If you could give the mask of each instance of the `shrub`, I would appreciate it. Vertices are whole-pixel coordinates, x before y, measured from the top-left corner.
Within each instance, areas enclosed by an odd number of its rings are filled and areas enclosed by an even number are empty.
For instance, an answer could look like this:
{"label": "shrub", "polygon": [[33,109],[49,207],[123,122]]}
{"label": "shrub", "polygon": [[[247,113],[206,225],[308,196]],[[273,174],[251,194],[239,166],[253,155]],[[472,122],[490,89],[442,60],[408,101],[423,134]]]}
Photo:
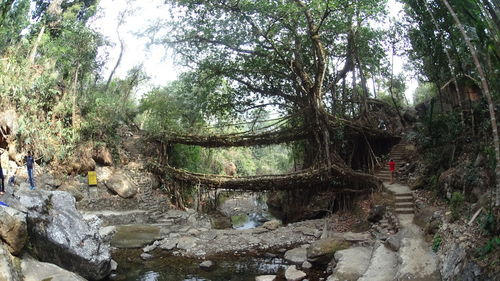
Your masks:
{"label": "shrub", "polygon": [[442,238],[439,234],[435,234],[432,242],[432,249],[435,253],[436,252],[438,251],[440,247],[442,242]]}
{"label": "shrub", "polygon": [[453,221],[457,220],[460,216],[461,211],[463,210],[463,206],[465,199],[464,195],[462,193],[458,192],[454,192],[451,197],[449,204],[450,206],[452,219]]}

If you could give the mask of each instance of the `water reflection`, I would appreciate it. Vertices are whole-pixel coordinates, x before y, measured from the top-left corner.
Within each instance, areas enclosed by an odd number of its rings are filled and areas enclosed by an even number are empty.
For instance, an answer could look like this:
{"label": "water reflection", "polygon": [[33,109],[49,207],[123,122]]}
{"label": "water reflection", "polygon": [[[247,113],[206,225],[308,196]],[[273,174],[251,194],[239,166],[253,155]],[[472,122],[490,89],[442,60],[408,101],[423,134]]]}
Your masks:
{"label": "water reflection", "polygon": [[267,194],[263,193],[252,193],[230,192],[224,192],[219,196],[220,211],[225,215],[231,218],[231,223],[234,229],[249,229],[261,226],[264,222],[275,219],[269,212],[266,202],[267,198]]}
{"label": "water reflection", "polygon": [[121,250],[113,254],[113,258],[119,263],[117,274],[110,280],[131,281],[237,281],[254,281],[256,276],[263,275],[274,274],[285,271],[287,264],[282,258],[273,256],[265,257],[239,257],[229,256],[211,259],[216,263],[215,270],[208,272],[199,268],[200,260],[169,256],[162,256],[158,253],[154,260],[142,261],[139,257],[141,250]]}

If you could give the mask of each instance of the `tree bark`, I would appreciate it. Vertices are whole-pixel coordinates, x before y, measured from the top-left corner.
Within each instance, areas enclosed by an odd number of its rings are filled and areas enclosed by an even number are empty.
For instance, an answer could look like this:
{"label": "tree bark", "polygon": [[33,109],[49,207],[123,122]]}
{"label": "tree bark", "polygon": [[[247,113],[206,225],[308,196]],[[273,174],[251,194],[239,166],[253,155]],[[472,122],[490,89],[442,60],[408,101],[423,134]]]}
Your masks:
{"label": "tree bark", "polygon": [[41,29],[40,30],[32,48],[29,55],[28,62],[30,65],[34,63],[38,48],[44,33],[45,29],[45,25],[42,25]]}
{"label": "tree bark", "polygon": [[77,111],[78,111],[77,102],[77,84],[78,80],[79,72],[81,66],[82,65],[78,64],[75,71],[72,88],[72,123],[73,133],[75,134],[76,131],[79,127],[79,120],[78,122],[79,117]]}
{"label": "tree bark", "polygon": [[470,39],[457,15],[453,9],[450,5],[447,0],[443,0],[443,2],[449,11],[458,27],[468,47],[481,80],[481,84],[483,92],[487,99],[489,111],[493,137],[493,141],[496,157],[496,167],[495,171],[496,179],[496,189],[495,206],[500,206],[500,142],[499,138],[496,118],[495,113],[493,100],[483,68],[480,62],[475,49],[470,40]]}

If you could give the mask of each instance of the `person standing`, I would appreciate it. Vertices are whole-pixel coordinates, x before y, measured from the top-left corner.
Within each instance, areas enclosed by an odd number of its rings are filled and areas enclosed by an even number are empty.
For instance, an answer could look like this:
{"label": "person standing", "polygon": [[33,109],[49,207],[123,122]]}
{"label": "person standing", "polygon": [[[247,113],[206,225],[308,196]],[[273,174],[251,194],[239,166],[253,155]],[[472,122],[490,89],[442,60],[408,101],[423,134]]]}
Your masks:
{"label": "person standing", "polygon": [[390,184],[394,184],[395,182],[395,167],[396,163],[392,160],[394,159],[390,159],[389,163],[388,163],[391,176],[391,180]]}
{"label": "person standing", "polygon": [[1,182],[0,187],[0,195],[1,195],[5,194],[4,177],[3,169],[1,164],[1,160],[0,163],[0,178]]}
{"label": "person standing", "polygon": [[35,189],[34,178],[34,159],[31,151],[28,151],[28,155],[25,156],[26,166],[27,164],[28,176],[30,185],[30,189],[33,190]]}

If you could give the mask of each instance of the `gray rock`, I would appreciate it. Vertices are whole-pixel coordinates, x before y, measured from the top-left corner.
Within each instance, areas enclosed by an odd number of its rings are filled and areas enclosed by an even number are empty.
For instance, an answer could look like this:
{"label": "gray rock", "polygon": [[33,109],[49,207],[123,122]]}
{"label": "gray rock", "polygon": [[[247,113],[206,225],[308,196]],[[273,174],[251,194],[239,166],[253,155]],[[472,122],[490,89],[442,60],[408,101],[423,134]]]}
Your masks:
{"label": "gray rock", "polygon": [[0,206],[0,238],[7,243],[8,249],[11,254],[16,255],[20,253],[26,243],[27,239],[27,233],[26,214],[23,213],[15,209],[8,207]]}
{"label": "gray rock", "polygon": [[294,264],[301,264],[307,260],[307,249],[305,248],[300,247],[298,248],[292,249],[285,252],[284,259],[289,261]]}
{"label": "gray rock", "polygon": [[130,198],[136,195],[137,191],[137,186],[133,182],[129,180],[127,174],[123,171],[118,171],[111,175],[111,176],[108,180],[104,181],[105,186],[123,198]]}
{"label": "gray rock", "polygon": [[153,255],[146,253],[142,253],[140,256],[142,260],[149,260],[153,258]]}
{"label": "gray rock", "polygon": [[255,279],[255,281],[274,281],[276,279],[276,275],[263,275],[261,276],[257,276]]}
{"label": "gray rock", "polygon": [[40,260],[53,263],[63,268],[79,274],[88,279],[99,280],[107,276],[110,272],[110,265],[111,257],[109,244],[102,240],[99,234],[100,222],[97,218],[85,221],[75,207],[75,199],[69,193],[58,191],[49,192],[40,190],[31,191],[21,190],[16,195],[28,211],[27,221],[28,225],[29,238],[34,251]]}
{"label": "gray rock", "polygon": [[332,274],[327,280],[339,280],[354,281],[361,277],[366,270],[369,264],[371,256],[372,250],[371,248],[361,247],[355,247],[335,252],[335,260],[338,262]]}
{"label": "gray rock", "polygon": [[380,221],[383,217],[386,211],[386,207],[383,205],[376,205],[371,209],[368,217],[368,221],[372,222],[376,222]]}
{"label": "gray rock", "polygon": [[311,269],[313,265],[309,262],[308,261],[304,261],[301,266],[303,269]]}
{"label": "gray rock", "polygon": [[302,271],[298,270],[295,265],[292,265],[287,268],[285,272],[285,277],[287,281],[299,281],[304,279],[304,278],[308,275]]}
{"label": "gray rock", "polygon": [[166,250],[170,250],[174,249],[177,245],[178,241],[177,239],[166,238],[161,241],[160,242],[159,248]]}
{"label": "gray rock", "polygon": [[192,248],[197,245],[196,244],[199,239],[194,237],[185,236],[180,238],[179,239],[177,243],[177,248],[184,250],[187,250]]}
{"label": "gray rock", "polygon": [[[396,254],[392,251],[388,249],[383,245],[377,242],[374,247],[370,262],[367,268],[362,277],[357,280],[360,281],[387,280],[409,280],[407,279],[394,279],[397,270],[397,266],[398,262]],[[409,279],[412,280],[426,280],[424,279]]]}
{"label": "gray rock", "polygon": [[60,184],[60,185],[58,189],[60,191],[64,191],[68,192],[74,196],[77,202],[84,198],[84,195],[82,191],[84,185],[78,181],[73,179]]}
{"label": "gray rock", "polygon": [[117,270],[118,266],[118,263],[114,260],[112,258],[110,265],[111,270],[112,272]]}
{"label": "gray rock", "polygon": [[281,226],[283,224],[278,220],[274,219],[266,222],[261,226],[269,230],[275,230]]}
{"label": "gray rock", "polygon": [[213,270],[215,267],[215,263],[213,261],[209,260],[206,260],[199,264],[199,266],[200,268],[207,271]]}
{"label": "gray rock", "polygon": [[155,241],[155,243],[149,245],[143,248],[143,252],[147,253],[152,251],[156,249],[158,245],[156,242],[158,241]]}
{"label": "gray rock", "polygon": [[312,263],[325,264],[331,261],[336,251],[342,250],[348,248],[351,244],[342,239],[336,238],[327,238],[325,239],[321,239],[313,242],[307,250],[307,260]]}
{"label": "gray rock", "polygon": [[108,226],[100,228],[99,233],[104,241],[111,241],[111,240],[113,236],[116,232],[117,230],[115,226]]}
{"label": "gray rock", "polygon": [[59,281],[87,281],[84,278],[74,273],[61,268],[55,265],[50,263],[40,262],[26,255],[24,255],[22,261],[21,266],[24,277],[23,281],[38,281],[42,280]]}
{"label": "gray rock", "polygon": [[385,241],[385,246],[395,252],[399,251],[401,244],[402,237],[400,232],[396,234],[389,236]]}
{"label": "gray rock", "polygon": [[1,242],[0,243],[0,280],[11,281],[19,281],[23,280],[20,273],[16,269],[14,260],[15,258],[9,252],[6,246]]}

